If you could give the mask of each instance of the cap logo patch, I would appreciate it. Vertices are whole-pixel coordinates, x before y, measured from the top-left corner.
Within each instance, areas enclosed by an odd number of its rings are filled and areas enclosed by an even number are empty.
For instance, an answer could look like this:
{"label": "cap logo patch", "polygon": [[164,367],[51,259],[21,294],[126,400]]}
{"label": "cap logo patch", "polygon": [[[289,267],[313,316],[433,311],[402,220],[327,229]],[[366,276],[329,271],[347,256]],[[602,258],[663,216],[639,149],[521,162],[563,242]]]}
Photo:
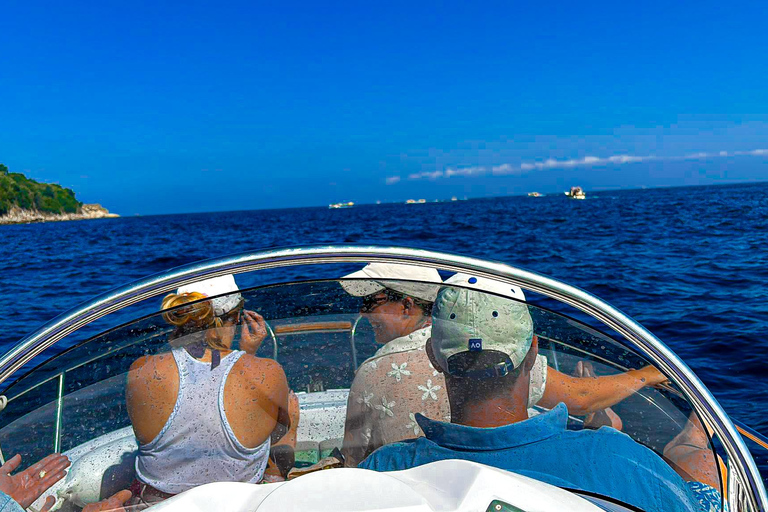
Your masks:
{"label": "cap logo patch", "polygon": [[469,351],[482,351],[482,339],[480,338],[473,338],[468,340],[468,345]]}

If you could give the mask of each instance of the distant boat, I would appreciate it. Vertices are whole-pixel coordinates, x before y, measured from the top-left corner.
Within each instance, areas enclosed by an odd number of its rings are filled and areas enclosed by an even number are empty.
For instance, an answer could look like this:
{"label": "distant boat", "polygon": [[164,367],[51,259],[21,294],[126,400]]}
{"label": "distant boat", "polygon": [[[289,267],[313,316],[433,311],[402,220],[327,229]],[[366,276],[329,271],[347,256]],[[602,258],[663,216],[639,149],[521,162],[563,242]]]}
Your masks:
{"label": "distant boat", "polygon": [[456,201],[458,200],[456,196],[452,196],[451,201]]}
{"label": "distant boat", "polygon": [[412,199],[408,199],[406,202],[406,204],[422,204],[426,203],[426,200],[424,199],[420,199],[416,200]]}
{"label": "distant boat", "polygon": [[354,202],[349,201],[351,202],[347,202],[335,203],[329,205],[329,209],[333,209],[350,208],[354,206]]}
{"label": "distant boat", "polygon": [[530,197],[542,197],[545,195],[537,192],[531,192],[527,194]]}
{"label": "distant boat", "polygon": [[582,200],[586,198],[586,195],[582,188],[578,186],[574,186],[576,187],[571,187],[570,191],[566,192],[565,191],[565,195],[573,199],[582,199]]}

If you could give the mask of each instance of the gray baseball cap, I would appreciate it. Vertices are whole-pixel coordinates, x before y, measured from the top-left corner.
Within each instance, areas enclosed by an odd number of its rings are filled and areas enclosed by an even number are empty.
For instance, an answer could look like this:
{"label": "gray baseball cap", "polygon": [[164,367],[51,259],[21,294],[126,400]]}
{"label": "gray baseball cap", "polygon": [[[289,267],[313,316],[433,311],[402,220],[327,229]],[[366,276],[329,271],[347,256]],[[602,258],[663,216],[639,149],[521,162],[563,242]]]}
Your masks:
{"label": "gray baseball cap", "polygon": [[533,337],[533,323],[527,305],[512,299],[498,296],[480,290],[492,288],[491,283],[486,286],[479,282],[483,278],[477,278],[479,284],[472,289],[465,289],[446,286],[441,289],[433,306],[432,351],[440,366],[452,375],[458,375],[459,371],[450,361],[453,356],[467,352],[497,351],[509,358],[489,369],[488,376],[504,375],[510,370],[518,367],[523,361],[531,346]]}

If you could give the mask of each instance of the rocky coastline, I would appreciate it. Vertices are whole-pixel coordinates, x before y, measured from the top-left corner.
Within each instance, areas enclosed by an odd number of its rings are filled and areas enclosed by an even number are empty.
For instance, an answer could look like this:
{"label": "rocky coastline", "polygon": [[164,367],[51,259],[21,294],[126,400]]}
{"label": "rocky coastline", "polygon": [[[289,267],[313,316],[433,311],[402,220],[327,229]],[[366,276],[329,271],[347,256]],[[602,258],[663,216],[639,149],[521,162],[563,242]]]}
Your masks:
{"label": "rocky coastline", "polygon": [[120,216],[114,213],[110,213],[107,209],[98,204],[83,204],[77,213],[53,213],[22,209],[15,206],[11,208],[7,214],[0,216],[0,225],[7,224],[18,224],[44,222],[51,222],[109,218],[116,218]]}

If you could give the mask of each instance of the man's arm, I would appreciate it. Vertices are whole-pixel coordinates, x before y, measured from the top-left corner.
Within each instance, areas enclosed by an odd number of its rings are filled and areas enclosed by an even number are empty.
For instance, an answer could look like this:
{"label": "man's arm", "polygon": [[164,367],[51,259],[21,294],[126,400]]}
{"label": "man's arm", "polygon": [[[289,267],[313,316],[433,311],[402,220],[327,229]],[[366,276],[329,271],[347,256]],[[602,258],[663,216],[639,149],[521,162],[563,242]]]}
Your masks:
{"label": "man's arm", "polygon": [[667,380],[663,374],[650,365],[641,369],[633,370],[621,374],[591,378],[583,378],[568,376],[550,367],[547,371],[547,381],[543,396],[538,404],[546,408],[551,408],[561,402],[565,403],[570,413],[576,415],[584,415],[607,408],[625,399],[646,386],[655,386]]}

